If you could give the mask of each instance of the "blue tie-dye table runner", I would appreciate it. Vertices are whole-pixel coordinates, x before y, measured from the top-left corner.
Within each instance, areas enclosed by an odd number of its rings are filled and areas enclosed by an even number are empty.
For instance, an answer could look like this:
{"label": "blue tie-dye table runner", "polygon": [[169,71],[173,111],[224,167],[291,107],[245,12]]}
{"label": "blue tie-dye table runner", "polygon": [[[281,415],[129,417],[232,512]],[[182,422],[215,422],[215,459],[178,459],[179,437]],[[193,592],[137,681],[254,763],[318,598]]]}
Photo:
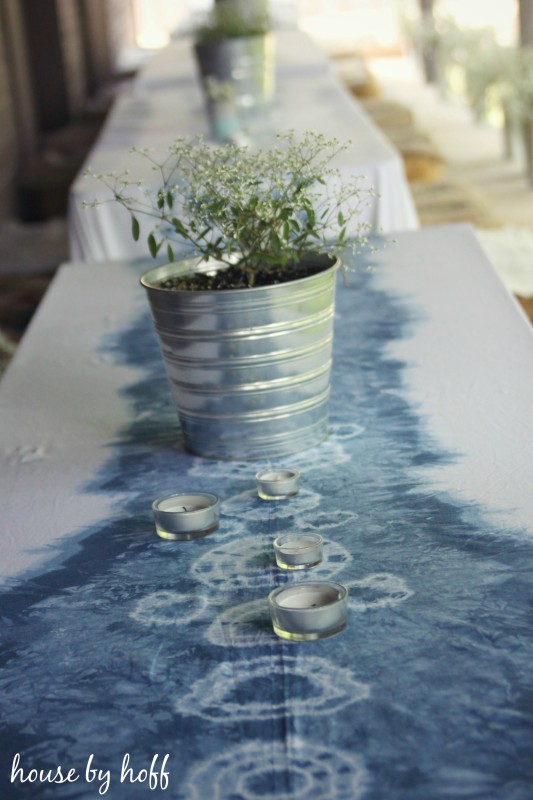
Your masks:
{"label": "blue tie-dye table runner", "polygon": [[[303,472],[299,496],[279,503],[259,501],[255,491],[256,464],[211,462],[185,454],[147,309],[137,304],[128,324],[116,328],[112,320],[100,331],[98,357],[107,366],[134,370],[136,378],[120,390],[128,423],[108,433],[108,448],[96,475],[86,475],[71,503],[92,501],[97,521],[53,542],[53,557],[7,582],[0,597],[2,634],[0,786],[2,798],[173,798],[177,800],[497,800],[532,800],[533,791],[533,526],[520,524],[518,510],[531,517],[532,495],[524,495],[521,509],[504,509],[506,496],[513,497],[507,459],[478,469],[501,473],[502,494],[490,508],[452,475],[477,454],[445,449],[444,442],[456,436],[445,410],[454,391],[475,399],[476,374],[465,387],[442,375],[438,398],[443,417],[431,416],[433,381],[418,401],[409,394],[419,375],[442,369],[438,345],[422,356],[425,336],[445,336],[414,289],[447,263],[441,244],[458,253],[464,241],[485,269],[463,228],[445,235],[409,234],[385,250],[375,274],[360,269],[338,293],[330,438],[319,447],[279,462]],[[336,580],[350,588],[348,629],[331,639],[303,644],[284,643],[273,634],[266,599],[272,587],[311,576]],[[166,492],[194,490],[216,492],[222,499],[220,529],[213,535],[192,542],[167,542],[156,537],[150,512],[151,501]],[[272,546],[274,535],[287,530],[320,531],[325,539],[325,561],[308,575],[286,575],[275,567]],[[512,442],[517,455],[531,442],[531,419],[517,418],[514,386],[501,384],[498,353],[490,353],[492,386],[511,431],[522,431]],[[451,333],[452,362],[467,359],[484,333],[475,327],[461,333],[465,353],[452,344],[461,334]],[[462,325],[461,299],[439,294],[452,328]],[[409,255],[414,242],[428,261],[421,282]],[[499,293],[489,269],[486,282],[507,316],[512,302]],[[51,535],[65,512],[55,507],[42,518]],[[125,304],[139,291],[135,277],[122,278]],[[526,336],[516,309],[511,308],[511,338]],[[22,491],[9,513],[21,515],[33,499]],[[485,412],[476,404],[470,406],[472,426]],[[501,419],[481,433],[496,436]],[[11,529],[5,514],[2,527],[6,543]],[[44,316],[28,335],[37,340]],[[12,369],[23,370],[23,353]],[[98,518],[100,502],[110,510]]]}

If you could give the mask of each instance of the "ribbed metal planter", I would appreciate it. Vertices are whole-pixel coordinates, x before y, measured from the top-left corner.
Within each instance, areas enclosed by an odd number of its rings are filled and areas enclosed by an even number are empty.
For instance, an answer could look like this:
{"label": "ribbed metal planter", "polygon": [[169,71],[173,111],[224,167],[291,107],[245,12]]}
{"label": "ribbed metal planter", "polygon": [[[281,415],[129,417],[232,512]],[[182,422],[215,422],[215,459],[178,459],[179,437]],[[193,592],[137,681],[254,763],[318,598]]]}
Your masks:
{"label": "ribbed metal planter", "polygon": [[230,38],[223,40],[195,44],[195,52],[201,75],[204,80],[210,75],[221,81],[230,81],[235,85],[238,103],[245,105],[270,102],[274,96],[275,72],[275,39],[272,33],[258,35]]}
{"label": "ribbed metal planter", "polygon": [[[336,268],[339,262],[318,254],[317,261],[325,270],[310,277],[274,286],[235,290],[180,291],[158,288],[157,283],[172,275],[198,269],[196,261],[185,261],[154,268],[143,275],[141,281],[147,292],[166,368],[177,406],[186,446],[191,452],[210,458],[247,460],[285,455],[314,446],[326,437],[329,400]],[[208,262],[200,268],[207,271],[218,265]]]}

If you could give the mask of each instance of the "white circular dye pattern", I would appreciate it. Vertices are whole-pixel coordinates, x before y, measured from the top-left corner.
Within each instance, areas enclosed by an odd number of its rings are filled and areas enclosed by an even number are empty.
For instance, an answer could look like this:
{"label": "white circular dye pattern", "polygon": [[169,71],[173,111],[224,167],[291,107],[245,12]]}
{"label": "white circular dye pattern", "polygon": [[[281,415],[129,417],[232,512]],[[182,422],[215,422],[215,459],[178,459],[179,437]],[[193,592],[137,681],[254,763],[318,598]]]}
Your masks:
{"label": "white circular dye pattern", "polygon": [[256,488],[239,493],[224,501],[223,510],[225,515],[241,518],[245,515],[247,520],[264,522],[270,519],[282,519],[300,516],[318,506],[321,500],[321,495],[307,488],[300,488],[299,494],[286,500],[272,501],[266,501],[258,498],[257,489]]}
{"label": "white circular dye pattern", "polygon": [[217,530],[215,535],[217,540],[242,537],[242,536],[246,535],[247,528],[243,523],[239,522],[232,517],[225,519],[221,517],[218,530]]}
{"label": "white circular dye pattern", "polygon": [[361,800],[369,783],[369,775],[361,756],[292,736],[288,736],[286,742],[263,742],[257,739],[230,749],[203,762],[190,771],[183,788],[184,796],[189,800],[263,800],[314,800]]}
{"label": "white circular dye pattern", "polygon": [[192,461],[192,465],[187,471],[188,476],[204,478],[202,477],[221,479],[237,479],[246,480],[253,484],[255,481],[255,474],[258,469],[250,469],[250,462],[228,461],[211,461],[196,456]]}
{"label": "white circular dye pattern", "polygon": [[190,574],[196,579],[211,587],[215,587],[223,592],[225,589],[232,592],[235,588],[250,587],[271,586],[276,568],[271,542],[265,537],[256,535],[234,538],[210,550],[201,556],[191,565]]}
{"label": "white circular dye pattern", "polygon": [[303,474],[315,472],[320,473],[329,468],[336,468],[342,463],[348,462],[351,457],[346,451],[344,444],[364,433],[365,428],[355,423],[334,423],[329,426],[330,432],[328,438],[317,447],[297,453],[291,456],[290,467],[297,469]]}
{"label": "white circular dye pattern", "polygon": [[330,438],[337,441],[341,441],[350,440],[361,435],[365,431],[365,427],[357,424],[358,423],[333,423],[330,427]]}
{"label": "white circular dye pattern", "polygon": [[170,590],[163,590],[147,595],[139,600],[129,616],[137,622],[148,626],[157,625],[163,626],[176,625],[185,625],[202,615],[207,605],[207,598],[199,594],[183,594]]}
{"label": "white circular dye pattern", "polygon": [[323,548],[323,559],[321,563],[312,568],[312,572],[307,571],[302,571],[299,575],[292,578],[293,581],[315,579],[320,579],[333,577],[343,570],[345,566],[352,562],[352,557],[348,550],[337,542],[333,540],[324,539]]}
{"label": "white circular dye pattern", "polygon": [[364,427],[352,422],[341,423],[337,422],[329,424],[329,436],[319,446],[291,455],[290,463],[274,461],[257,462],[255,469],[250,469],[250,462],[212,461],[198,457],[193,458],[191,467],[187,471],[188,476],[201,478],[248,481],[250,485],[254,484],[256,472],[261,469],[273,469],[296,468],[302,473],[334,467],[351,459],[345,451],[342,443],[361,435],[365,431]]}
{"label": "white circular dye pattern", "polygon": [[270,643],[274,635],[271,620],[267,597],[234,606],[219,614],[206,631],[206,637],[211,644],[224,647],[254,647]]}
{"label": "white circular dye pattern", "polygon": [[[194,682],[188,694],[179,697],[174,704],[175,711],[184,715],[195,716],[221,722],[249,720],[258,721],[286,716],[292,717],[302,715],[328,715],[348,705],[368,698],[370,694],[369,686],[355,679],[350,671],[319,657],[309,657],[302,661],[292,657],[281,658],[273,655],[248,660],[224,662],[215,667],[207,676]],[[287,698],[284,687],[289,681],[300,695]]]}
{"label": "white circular dye pattern", "polygon": [[294,521],[295,527],[300,531],[307,531],[318,532],[349,525],[357,520],[359,516],[356,512],[335,510],[331,512],[317,512],[305,517],[305,515]]}
{"label": "white circular dye pattern", "polygon": [[398,605],[411,597],[414,593],[407,585],[404,579],[389,573],[375,573],[368,575],[364,578],[350,581],[346,584],[349,590],[349,598],[348,603],[351,610],[358,611],[388,607]]}
{"label": "white circular dye pattern", "polygon": [[[205,584],[218,589],[221,593],[232,591],[237,588],[249,588],[272,587],[274,575],[278,574],[279,570],[276,564],[271,540],[266,537],[255,535],[232,538],[209,550],[192,563],[190,570],[191,576]],[[324,540],[323,562],[313,569],[313,575],[331,576],[336,574],[352,561],[352,557],[345,547],[334,541]]]}

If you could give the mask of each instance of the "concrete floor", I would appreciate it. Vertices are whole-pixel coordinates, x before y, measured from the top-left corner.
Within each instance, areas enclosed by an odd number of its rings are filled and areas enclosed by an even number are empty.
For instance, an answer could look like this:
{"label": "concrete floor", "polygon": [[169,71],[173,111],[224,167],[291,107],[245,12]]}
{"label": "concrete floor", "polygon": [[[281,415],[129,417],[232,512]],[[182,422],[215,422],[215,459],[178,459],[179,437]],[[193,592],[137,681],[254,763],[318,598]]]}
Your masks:
{"label": "concrete floor", "polygon": [[23,222],[13,219],[7,219],[0,221],[0,275],[18,276],[22,279],[26,275],[36,273],[47,273],[55,270],[62,261],[68,260],[69,254],[67,220],[63,217],[54,217],[48,220],[40,222]]}
{"label": "concrete floor", "polygon": [[487,122],[477,122],[463,99],[457,95],[444,95],[438,86],[427,84],[423,79],[419,65],[411,55],[393,58],[368,58],[367,65],[379,88],[382,97],[404,104],[411,110],[418,127],[428,134],[446,162],[446,179],[469,187],[483,201],[488,211],[487,217],[495,221],[497,230],[491,225],[476,227],[479,239],[510,292],[516,296],[533,324],[533,186],[527,176],[525,151],[520,140],[512,140],[512,158],[506,157],[502,129]]}
{"label": "concrete floor", "polygon": [[476,123],[468,107],[457,95],[445,99],[437,87],[424,83],[417,63],[410,57],[369,59],[367,63],[381,89],[383,96],[405,104],[413,111],[417,124],[429,134],[437,147],[446,159],[448,177],[479,190],[496,218],[502,226],[519,227],[533,230],[533,188],[526,178],[525,169],[525,158],[519,142],[515,142],[515,154],[513,159],[505,159],[503,137],[501,130],[486,123]]}

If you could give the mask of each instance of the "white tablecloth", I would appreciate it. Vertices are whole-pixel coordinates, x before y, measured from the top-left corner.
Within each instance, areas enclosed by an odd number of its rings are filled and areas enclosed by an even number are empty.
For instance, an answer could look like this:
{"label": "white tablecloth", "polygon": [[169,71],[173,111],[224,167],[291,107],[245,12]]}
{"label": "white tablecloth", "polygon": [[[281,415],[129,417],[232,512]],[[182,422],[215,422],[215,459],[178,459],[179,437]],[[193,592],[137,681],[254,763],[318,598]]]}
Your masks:
{"label": "white tablecloth", "polygon": [[[387,356],[403,364],[403,391],[429,437],[457,458],[434,465],[422,464],[427,489],[454,493],[466,501],[479,503],[500,513],[502,525],[523,526],[533,537],[533,421],[532,330],[518,305],[505,289],[467,225],[437,227],[401,234],[376,256],[379,265],[371,279],[380,290],[406,304],[410,321],[403,334],[387,345]],[[94,475],[122,426],[133,421],[123,395],[139,370],[111,344],[118,332],[149,307],[137,279],[144,265],[106,264],[70,264],[60,270],[0,385],[0,408],[3,424],[0,458],[0,495],[8,500],[3,519],[3,568],[7,576],[23,566],[38,563],[46,553],[43,546],[84,525],[104,510],[84,493],[73,502],[75,490]],[[357,417],[357,407],[346,406],[342,414]],[[387,324],[387,306],[381,311]],[[426,479],[433,474],[434,486]]]}
{"label": "white tablecloth", "polygon": [[[533,601],[533,388],[531,327],[502,285],[467,225],[400,233],[376,258],[376,270],[355,272],[350,286],[338,286],[329,438],[314,449],[273,463],[301,469],[301,493],[287,500],[266,503],[256,496],[254,474],[263,464],[208,461],[184,452],[146,301],[138,281],[139,263],[68,264],[58,272],[0,385],[1,606],[0,725],[3,798],[23,796],[20,770],[73,770],[72,800],[97,797],[107,774],[113,800],[163,794],[161,764],[167,765],[168,796],[199,800],[267,800],[307,796],[331,800],[489,798],[526,800],[531,794],[533,739],[530,696],[533,649],[530,620]],[[316,579],[337,581],[349,589],[348,627],[332,639],[299,644],[281,642],[272,630],[266,598],[272,587]],[[221,497],[220,529],[205,538],[180,543],[157,538],[149,506],[154,498],[181,491],[213,491]],[[285,530],[324,535],[324,562],[302,575],[284,574],[275,566],[272,541]],[[152,765],[154,775],[132,791],[131,779]],[[36,778],[31,797],[53,796]]]}
{"label": "white tablecloth", "polygon": [[[352,141],[351,149],[339,157],[336,164],[344,175],[364,175],[363,185],[373,186],[378,195],[362,217],[376,230],[392,232],[418,228],[418,220],[400,156],[362,110],[353,97],[340,85],[324,55],[300,31],[277,31],[277,63],[276,95],[271,109],[249,120],[249,136],[252,146],[269,145],[276,133],[290,129],[298,131],[315,130],[343,141]],[[142,71],[131,89],[118,98],[100,136],[85,165],[98,173],[129,170],[149,182],[152,174],[147,166],[128,154],[131,147],[150,147],[163,154],[175,136],[200,133],[209,136],[208,122],[190,40],[180,39],[173,43]],[[96,182],[80,174],[70,190],[69,217],[72,258],[78,260],[113,260],[146,255],[144,241],[134,243],[129,236],[130,227],[127,213],[115,203],[108,203],[95,209],[83,209],[82,203],[105,195]]]}

